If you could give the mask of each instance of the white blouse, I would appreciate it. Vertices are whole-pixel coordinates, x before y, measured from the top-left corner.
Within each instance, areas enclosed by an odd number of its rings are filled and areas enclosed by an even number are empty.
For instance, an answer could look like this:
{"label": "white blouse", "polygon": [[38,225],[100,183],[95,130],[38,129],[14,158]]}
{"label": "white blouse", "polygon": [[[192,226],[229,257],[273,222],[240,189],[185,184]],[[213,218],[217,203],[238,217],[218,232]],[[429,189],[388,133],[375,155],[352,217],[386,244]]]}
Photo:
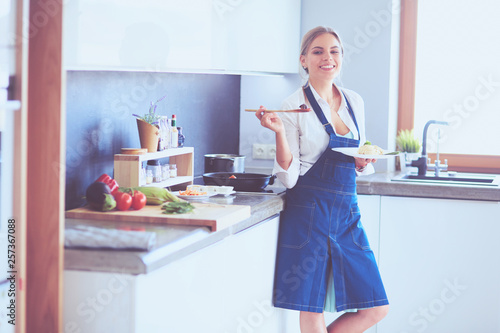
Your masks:
{"label": "white blouse", "polygon": [[[304,113],[283,113],[279,114],[284,124],[287,138],[293,158],[288,170],[284,170],[275,159],[273,172],[286,188],[290,188],[294,187],[300,175],[304,175],[320,157],[327,147],[329,142],[329,136],[314,111]],[[341,102],[338,114],[342,120],[352,133],[355,139],[360,139],[360,146],[366,141],[365,130],[364,102],[359,94],[347,89],[338,87],[347,97],[359,127],[360,137],[358,137],[358,132],[354,123],[349,114],[346,101],[342,93],[341,96]],[[297,109],[301,104],[305,104],[305,99],[302,86],[282,102],[282,109]],[[323,112],[328,122],[331,122],[331,116],[329,104],[310,86],[312,92]],[[367,175],[375,172],[373,167],[370,163],[362,172],[357,172],[357,175]]]}

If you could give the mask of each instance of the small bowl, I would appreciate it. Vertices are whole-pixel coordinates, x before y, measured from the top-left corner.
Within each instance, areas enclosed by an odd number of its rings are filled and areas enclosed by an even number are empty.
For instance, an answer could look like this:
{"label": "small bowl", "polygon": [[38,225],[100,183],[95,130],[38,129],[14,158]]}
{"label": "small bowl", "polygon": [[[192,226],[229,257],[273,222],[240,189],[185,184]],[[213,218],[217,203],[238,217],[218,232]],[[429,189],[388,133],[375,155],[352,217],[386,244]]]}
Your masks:
{"label": "small bowl", "polygon": [[209,194],[217,192],[216,191],[216,186],[201,186],[201,187],[200,191],[205,192]]}
{"label": "small bowl", "polygon": [[218,194],[222,194],[226,195],[232,193],[234,188],[233,186],[220,186],[216,188],[216,190]]}

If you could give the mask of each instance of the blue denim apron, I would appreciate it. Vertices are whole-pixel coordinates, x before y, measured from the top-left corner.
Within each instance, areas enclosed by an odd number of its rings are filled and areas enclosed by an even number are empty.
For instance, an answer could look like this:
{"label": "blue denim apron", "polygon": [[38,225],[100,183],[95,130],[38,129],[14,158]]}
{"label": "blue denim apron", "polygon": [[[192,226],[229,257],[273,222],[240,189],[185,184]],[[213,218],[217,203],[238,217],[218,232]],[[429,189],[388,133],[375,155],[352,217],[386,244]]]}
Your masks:
{"label": "blue denim apron", "polygon": [[[336,136],[332,126],[327,120],[312,93],[310,88],[306,83],[304,91],[313,109],[330,137],[328,147],[318,160],[304,175],[299,177],[297,184],[286,192],[286,207],[281,216],[274,287],[273,302],[276,307],[320,313],[324,311],[325,300],[330,273],[333,269],[333,281],[335,293],[335,306],[337,311],[366,308],[388,304],[385,291],[374,256],[361,223],[356,191],[356,176],[354,158],[331,150],[336,147],[359,147],[359,140]],[[346,98],[348,110],[359,132],[358,125],[350,105]]]}

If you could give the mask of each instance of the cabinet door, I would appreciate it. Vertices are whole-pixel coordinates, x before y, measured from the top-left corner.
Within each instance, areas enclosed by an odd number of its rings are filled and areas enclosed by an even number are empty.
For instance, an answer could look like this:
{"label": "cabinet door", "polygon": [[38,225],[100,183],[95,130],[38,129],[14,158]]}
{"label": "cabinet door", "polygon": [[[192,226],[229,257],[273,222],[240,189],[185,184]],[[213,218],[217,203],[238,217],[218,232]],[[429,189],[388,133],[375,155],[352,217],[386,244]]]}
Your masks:
{"label": "cabinet door", "polygon": [[135,306],[136,312],[136,332],[205,332],[210,333],[251,331],[265,333],[278,332],[281,322],[276,310],[271,304],[279,218],[275,217],[224,239],[211,246],[207,247],[150,274],[138,277]]}
{"label": "cabinet door", "polygon": [[115,70],[166,71],[170,70],[183,71],[227,70],[232,71],[297,72],[300,35],[300,0],[278,0],[272,1],[260,0],[246,1],[224,0],[145,0],[140,2],[132,1],[98,0],[78,0],[65,3],[64,48],[65,65],[67,69],[86,70],[110,69]]}
{"label": "cabinet door", "polygon": [[500,202],[491,202],[393,197],[382,197],[381,210],[380,266],[391,306],[388,316],[378,324],[378,333],[393,332],[500,332],[500,322],[498,318],[500,311],[500,252],[498,248],[498,238],[500,234]]}
{"label": "cabinet door", "polygon": [[246,71],[292,73],[297,73],[299,67],[300,39],[301,4],[299,0],[255,0],[249,1],[235,0],[214,0],[214,8],[215,14],[212,21],[213,35],[213,59],[219,69],[221,67],[231,71]]}
{"label": "cabinet door", "polygon": [[148,332],[152,333],[171,332],[205,332],[210,333],[223,332],[225,316],[224,312],[225,282],[226,271],[225,260],[227,253],[227,247],[224,239],[212,245],[193,253],[182,259],[175,261],[160,269],[146,275],[140,275],[138,279],[135,302],[135,333]]}
{"label": "cabinet door", "polygon": [[227,251],[226,256],[225,293],[225,323],[224,332],[249,332],[272,333],[279,332],[281,323],[278,315],[280,311],[272,305],[273,286],[275,266],[279,217],[269,220],[245,230],[231,237],[226,240]]}
{"label": "cabinet door", "polygon": [[82,0],[78,1],[70,1],[65,5],[64,46],[66,69],[102,69],[159,71],[171,68],[207,69],[212,67],[211,46],[213,36],[211,24],[212,1],[200,0],[149,0],[139,1],[91,0]]}

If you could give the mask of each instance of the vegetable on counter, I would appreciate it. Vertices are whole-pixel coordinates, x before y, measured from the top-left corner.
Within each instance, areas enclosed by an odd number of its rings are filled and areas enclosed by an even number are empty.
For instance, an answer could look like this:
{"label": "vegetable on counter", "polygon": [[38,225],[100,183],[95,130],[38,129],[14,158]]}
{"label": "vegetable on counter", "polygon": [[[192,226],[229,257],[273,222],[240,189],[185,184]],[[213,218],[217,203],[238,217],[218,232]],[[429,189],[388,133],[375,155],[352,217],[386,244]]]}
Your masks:
{"label": "vegetable on counter", "polygon": [[118,191],[117,191],[114,196],[116,201],[116,208],[121,211],[125,211],[129,209],[132,205],[132,196],[129,194],[124,192]]}
{"label": "vegetable on counter", "polygon": [[88,186],[86,193],[86,199],[91,208],[101,211],[107,211],[111,210],[116,207],[116,202],[114,198],[108,185],[103,182],[97,181]]}
{"label": "vegetable on counter", "polygon": [[102,174],[96,181],[97,182],[102,182],[109,186],[112,195],[114,195],[119,190],[119,186],[115,179],[106,174]]}
{"label": "vegetable on counter", "polygon": [[147,198],[145,194],[140,191],[135,190],[134,192],[133,190],[132,201],[132,208],[136,210],[140,210],[141,209],[145,206],[147,202]]}
{"label": "vegetable on counter", "polygon": [[169,202],[164,204],[163,204],[161,208],[164,214],[182,214],[187,213],[192,211],[195,207],[188,202]]}
{"label": "vegetable on counter", "polygon": [[150,186],[152,187],[141,186],[143,187],[131,187],[133,188],[120,187],[120,191],[126,192],[135,191],[139,191],[143,193],[146,197],[146,204],[151,205],[160,205],[166,202],[181,202],[186,201],[179,198],[173,194],[165,188]]}

